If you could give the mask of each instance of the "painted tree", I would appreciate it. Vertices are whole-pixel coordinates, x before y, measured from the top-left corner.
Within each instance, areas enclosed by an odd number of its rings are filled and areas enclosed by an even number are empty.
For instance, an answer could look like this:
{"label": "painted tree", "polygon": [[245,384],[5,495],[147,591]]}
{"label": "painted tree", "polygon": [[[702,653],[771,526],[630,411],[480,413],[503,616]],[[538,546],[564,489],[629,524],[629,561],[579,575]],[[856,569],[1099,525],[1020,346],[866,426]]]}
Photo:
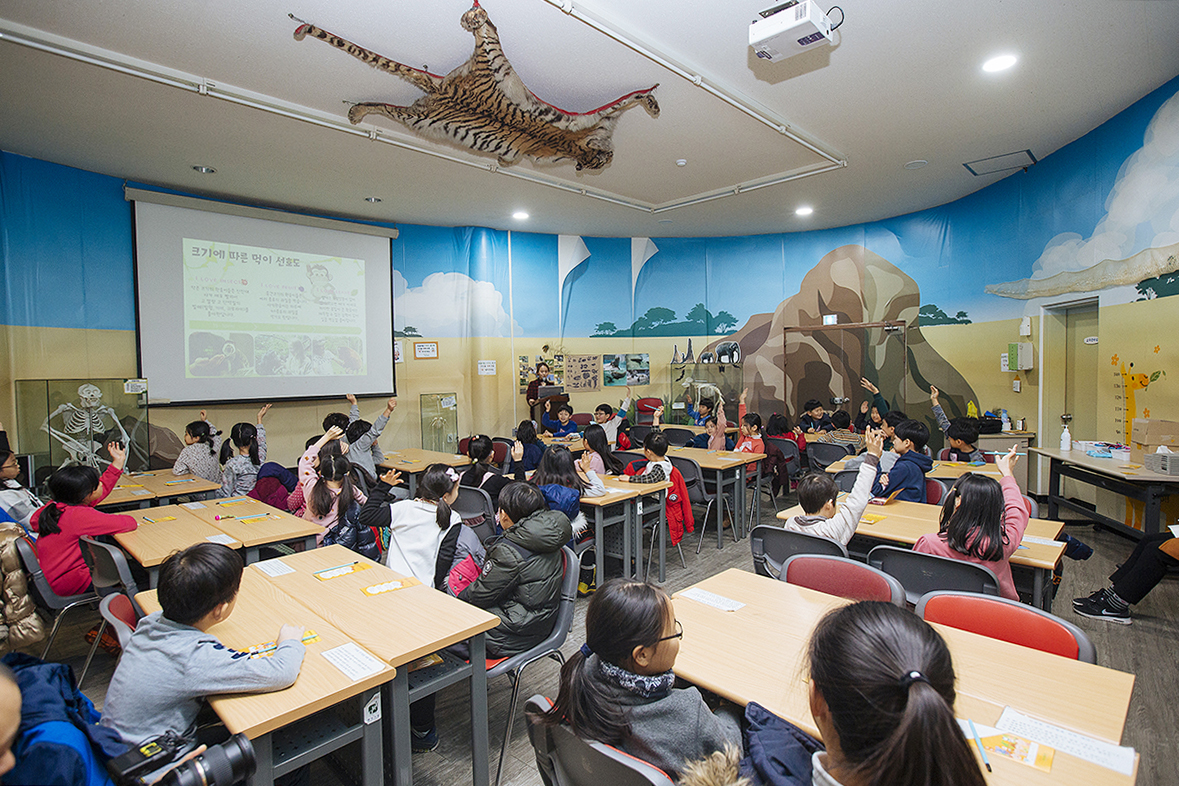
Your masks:
{"label": "painted tree", "polygon": [[714,320],[714,330],[718,333],[722,333],[738,324],[738,319],[728,312],[723,310],[717,313]]}
{"label": "painted tree", "polygon": [[606,336],[615,334],[618,330],[617,326],[612,322],[608,322],[599,323],[596,327],[593,335],[598,336]]}
{"label": "painted tree", "polygon": [[695,322],[707,325],[711,317],[707,309],[703,303],[698,303],[687,313],[686,320],[689,322]]}
{"label": "painted tree", "polygon": [[644,316],[652,325],[656,325],[668,323],[675,321],[676,316],[674,311],[670,309],[662,307],[655,307],[648,309]]}
{"label": "painted tree", "polygon": [[408,337],[420,337],[421,335],[418,331],[416,327],[407,325],[403,329],[403,334]]}

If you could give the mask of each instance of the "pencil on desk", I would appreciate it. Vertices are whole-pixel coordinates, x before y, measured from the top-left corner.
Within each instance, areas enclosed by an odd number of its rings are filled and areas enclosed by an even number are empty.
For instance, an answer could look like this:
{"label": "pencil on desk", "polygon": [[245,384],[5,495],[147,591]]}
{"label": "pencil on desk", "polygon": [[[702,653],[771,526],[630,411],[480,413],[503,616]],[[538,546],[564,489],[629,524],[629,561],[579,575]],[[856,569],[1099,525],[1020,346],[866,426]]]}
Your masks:
{"label": "pencil on desk", "polygon": [[972,718],[968,720],[974,740],[982,758],[985,766],[988,772],[993,772],[988,756],[980,738]]}
{"label": "pencil on desk", "polygon": [[[1006,451],[985,451],[984,454],[987,455],[1006,455],[1009,453]],[[1018,452],[1013,454],[1017,456],[1024,456],[1029,455],[1025,452]]]}

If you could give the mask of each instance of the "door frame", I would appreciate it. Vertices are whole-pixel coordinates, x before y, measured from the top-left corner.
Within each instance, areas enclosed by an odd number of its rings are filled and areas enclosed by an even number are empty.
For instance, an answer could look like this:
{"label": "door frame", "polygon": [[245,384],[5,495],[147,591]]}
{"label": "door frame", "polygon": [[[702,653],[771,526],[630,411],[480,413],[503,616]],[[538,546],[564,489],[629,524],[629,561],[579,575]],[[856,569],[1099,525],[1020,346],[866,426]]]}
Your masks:
{"label": "door frame", "polygon": [[[1040,323],[1038,355],[1037,445],[1050,448],[1058,446],[1060,434],[1056,430],[1056,417],[1046,417],[1045,412],[1047,405],[1045,398],[1050,383],[1060,392],[1062,400],[1067,371],[1063,365],[1060,374],[1046,375],[1046,364],[1047,352],[1065,349],[1063,334],[1050,340],[1049,334],[1056,334],[1055,330],[1049,330],[1049,320],[1054,317],[1064,319],[1070,310],[1085,307],[1097,308],[1100,327],[1100,294],[1088,294],[1079,296],[1067,296],[1041,303],[1039,309]],[[1045,494],[1048,474],[1046,467],[1047,458],[1039,457],[1036,463],[1036,493]]]}

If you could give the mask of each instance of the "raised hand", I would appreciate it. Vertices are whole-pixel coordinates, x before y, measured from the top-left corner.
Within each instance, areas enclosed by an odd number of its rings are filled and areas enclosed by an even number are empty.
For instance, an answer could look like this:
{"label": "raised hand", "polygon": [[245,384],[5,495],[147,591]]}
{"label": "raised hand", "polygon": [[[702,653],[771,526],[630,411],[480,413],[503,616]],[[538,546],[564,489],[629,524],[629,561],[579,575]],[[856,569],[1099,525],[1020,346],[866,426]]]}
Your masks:
{"label": "raised hand", "polygon": [[866,415],[868,412],[870,407],[870,403],[866,400],[861,403],[860,408],[860,413]]}
{"label": "raised hand", "polygon": [[[207,421],[207,414],[206,410],[202,409],[199,413],[199,419],[202,421]],[[1,426],[0,430],[3,430]]]}
{"label": "raised hand", "polygon": [[933,405],[938,405],[940,392],[935,386],[931,385],[930,388],[930,400]]}
{"label": "raised hand", "polygon": [[523,460],[525,450],[524,445],[520,440],[516,440],[513,445],[511,453],[511,457],[515,463]]}
{"label": "raised hand", "polygon": [[739,404],[745,404],[748,392],[748,388],[744,388],[741,393],[739,397]]}
{"label": "raised hand", "polygon": [[1001,475],[1005,477],[1010,477],[1013,475],[1012,471],[1019,458],[1016,454],[1018,449],[1018,445],[1013,445],[1009,452],[997,457],[995,463]]}
{"label": "raised hand", "polygon": [[105,446],[112,458],[112,464],[121,470],[125,466],[127,455],[126,449],[121,446],[119,442],[114,441]]}
{"label": "raised hand", "polygon": [[551,411],[551,406],[552,402],[548,400],[546,400],[544,407],[545,414],[546,413],[550,413]]}
{"label": "raised hand", "polygon": [[357,399],[355,395],[351,393],[346,394],[346,399],[349,401],[350,405],[357,405]]}
{"label": "raised hand", "polygon": [[331,426],[326,433],[322,441],[325,444],[330,441],[337,440],[344,436],[344,430],[337,426]]}
{"label": "raised hand", "polygon": [[400,482],[401,476],[400,472],[391,469],[380,476],[380,480],[390,486],[395,486]]}
{"label": "raised hand", "polygon": [[257,424],[261,425],[264,417],[273,405],[269,403],[262,406],[258,412],[257,417]]}
{"label": "raised hand", "polygon": [[879,393],[878,387],[873,384],[866,378],[862,377],[860,381],[861,387],[875,395]]}
{"label": "raised hand", "polygon": [[878,458],[882,456],[883,452],[884,437],[883,430],[869,428],[866,432],[865,437],[866,448],[867,452]]}
{"label": "raised hand", "polygon": [[392,397],[387,400],[385,410],[386,414],[390,414],[396,409],[397,405],[397,399],[394,397]]}

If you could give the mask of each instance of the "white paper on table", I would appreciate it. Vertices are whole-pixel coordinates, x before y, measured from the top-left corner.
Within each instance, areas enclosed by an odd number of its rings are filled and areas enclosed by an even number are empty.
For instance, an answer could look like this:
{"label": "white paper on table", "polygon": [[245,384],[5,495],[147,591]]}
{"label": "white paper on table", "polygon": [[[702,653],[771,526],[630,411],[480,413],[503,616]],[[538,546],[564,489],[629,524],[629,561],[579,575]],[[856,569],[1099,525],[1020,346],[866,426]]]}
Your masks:
{"label": "white paper on table", "polygon": [[228,535],[223,533],[220,533],[215,535],[207,536],[205,540],[212,542],[227,545],[235,543],[235,539]]}
{"label": "white paper on table", "polygon": [[354,643],[348,643],[322,652],[322,656],[352,681],[362,679],[378,672],[383,668],[383,664]]}
{"label": "white paper on table", "polygon": [[688,598],[724,611],[735,611],[743,608],[746,604],[734,600],[709,591],[694,587],[678,593],[677,597],[682,598]]}
{"label": "white paper on table", "polygon": [[203,509],[207,507],[206,505],[200,502],[190,502],[186,503],[182,503],[182,507],[192,510]]}
{"label": "white paper on table", "polygon": [[1026,716],[1007,705],[996,725],[1000,731],[1012,733],[1125,775],[1130,775],[1133,771],[1135,752],[1133,748],[1113,744]]}
{"label": "white paper on table", "polygon": [[149,490],[145,489],[132,489],[130,492],[131,495],[136,496],[140,496],[152,494]]}
{"label": "white paper on table", "polygon": [[1179,537],[1179,525],[1169,525],[1169,528],[1175,537]]}
{"label": "white paper on table", "polygon": [[1059,542],[1052,539],[1028,535],[1025,534],[1022,539],[1021,543],[1030,544],[1045,545],[1050,546],[1055,545]]}
{"label": "white paper on table", "polygon": [[258,569],[269,576],[275,577],[295,572],[294,569],[285,563],[279,558],[269,559],[252,564]]}

